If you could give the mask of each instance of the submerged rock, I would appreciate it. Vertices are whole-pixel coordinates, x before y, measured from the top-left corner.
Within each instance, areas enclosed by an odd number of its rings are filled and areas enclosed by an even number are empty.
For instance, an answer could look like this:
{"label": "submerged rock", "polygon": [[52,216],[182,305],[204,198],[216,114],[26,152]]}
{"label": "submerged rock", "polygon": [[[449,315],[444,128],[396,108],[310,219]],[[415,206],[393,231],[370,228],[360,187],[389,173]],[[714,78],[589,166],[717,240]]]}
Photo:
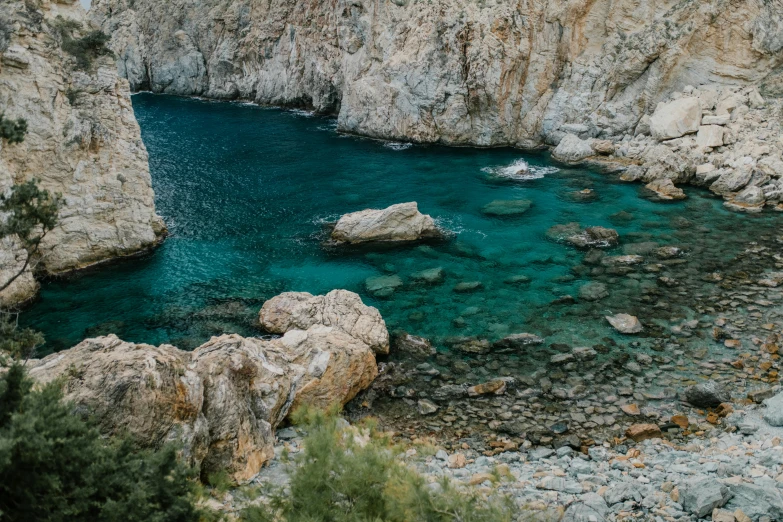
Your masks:
{"label": "submerged rock", "polygon": [[403,285],[402,279],[396,275],[391,275],[389,276],[379,276],[367,278],[365,281],[365,287],[369,293],[376,297],[387,297],[394,293],[395,290]]}
{"label": "submerged rock", "polygon": [[483,213],[492,216],[503,217],[508,216],[508,217],[521,215],[527,212],[532,207],[532,201],[528,200],[495,200],[481,208]]}
{"label": "submerged rock", "polygon": [[579,298],[589,301],[597,301],[609,296],[609,293],[605,284],[598,282],[591,282],[583,285],[579,288]]}
{"label": "submerged rock", "polygon": [[442,233],[435,223],[431,216],[420,213],[416,202],[410,202],[393,205],[385,209],[368,209],[344,215],[337,222],[331,234],[331,239],[336,243],[347,243],[354,244],[372,242],[385,242],[414,241],[424,239],[441,237]]}
{"label": "submerged rock", "polygon": [[415,281],[423,282],[430,284],[434,284],[438,283],[442,281],[444,277],[444,271],[440,266],[435,268],[429,269],[424,270],[411,274],[411,278]]}
{"label": "submerged rock", "polygon": [[455,285],[453,289],[455,292],[464,293],[473,292],[478,290],[483,287],[483,283],[479,281],[470,281],[468,282],[461,282]]}
{"label": "submerged rock", "polygon": [[627,314],[621,313],[613,316],[605,316],[606,319],[618,332],[626,334],[633,334],[641,332],[643,329],[642,325],[637,317]]}
{"label": "submerged rock", "polygon": [[389,350],[389,335],[384,321],[376,308],[364,305],[358,294],[345,290],[334,290],[323,296],[317,296],[304,292],[285,292],[265,302],[259,313],[260,326],[271,333],[282,334],[293,329],[305,330],[315,324],[335,327],[363,341],[376,353],[387,354]]}
{"label": "submerged rock", "polygon": [[421,360],[426,359],[435,354],[436,350],[428,339],[421,337],[415,336],[403,331],[398,331],[393,336],[392,347],[393,353],[402,353]]}
{"label": "submerged rock", "polygon": [[619,235],[616,230],[603,227],[590,227],[582,229],[579,223],[574,222],[562,225],[556,225],[548,229],[546,233],[547,237],[556,241],[569,243],[574,246],[581,248],[607,248],[616,246],[619,241]]}
{"label": "submerged rock", "polygon": [[493,343],[492,348],[496,350],[518,350],[531,345],[540,345],[544,343],[544,339],[536,335],[529,333],[519,333],[510,335]]}

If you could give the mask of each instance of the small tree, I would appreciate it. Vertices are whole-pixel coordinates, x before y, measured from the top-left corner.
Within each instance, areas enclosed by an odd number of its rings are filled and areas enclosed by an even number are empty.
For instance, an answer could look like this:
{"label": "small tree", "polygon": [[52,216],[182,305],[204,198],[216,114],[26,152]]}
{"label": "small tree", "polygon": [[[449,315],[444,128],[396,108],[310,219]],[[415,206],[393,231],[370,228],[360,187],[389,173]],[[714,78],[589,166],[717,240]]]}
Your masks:
{"label": "small tree", "polygon": [[180,462],[173,447],[166,447],[159,451],[139,449],[130,438],[104,439],[90,422],[74,414],[74,406],[63,402],[58,383],[51,383],[34,391],[21,365],[12,365],[0,382],[0,519],[9,522],[35,521],[156,522],[196,522],[214,519],[212,515],[196,507],[197,487],[193,471]]}
{"label": "small tree", "polygon": [[[40,257],[40,247],[45,235],[55,227],[60,203],[60,198],[39,187],[36,179],[15,186],[6,194],[0,194],[0,239],[13,238],[18,242],[23,260],[15,256],[11,266],[0,266],[0,272],[7,274],[0,278],[0,293],[8,288],[28,270],[32,270]],[[18,329],[18,312],[0,309],[0,351],[8,352],[15,358],[25,358],[31,356],[37,346],[43,343],[43,335],[30,329]],[[0,136],[11,144],[22,142],[27,131],[26,120],[20,119],[13,122],[0,116]]]}

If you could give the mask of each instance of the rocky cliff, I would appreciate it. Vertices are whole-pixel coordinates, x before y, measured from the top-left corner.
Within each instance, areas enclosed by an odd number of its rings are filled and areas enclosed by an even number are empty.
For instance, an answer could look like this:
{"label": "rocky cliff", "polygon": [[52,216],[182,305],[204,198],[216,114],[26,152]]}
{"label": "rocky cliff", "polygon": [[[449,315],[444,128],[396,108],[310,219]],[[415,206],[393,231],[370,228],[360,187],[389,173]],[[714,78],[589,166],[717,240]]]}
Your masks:
{"label": "rocky cliff", "polygon": [[121,76],[128,78],[132,88],[225,99],[242,98],[265,104],[298,105],[339,114],[339,129],[376,137],[455,144],[540,146],[543,142],[555,146],[566,133],[617,140],[634,132],[642,117],[667,95],[690,84],[760,85],[763,93],[782,93],[781,70],[783,63],[783,1],[779,0],[477,0],[344,0],[295,2],[290,0],[95,0],[91,15],[112,36]]}
{"label": "rocky cliff", "polygon": [[[0,142],[0,191],[7,191],[13,184],[36,178],[48,191],[61,194],[64,202],[57,228],[46,237],[39,269],[54,274],[76,269],[111,258],[137,253],[155,245],[163,230],[162,220],[156,215],[146,152],[132,109],[128,81],[117,76],[115,61],[111,55],[100,56],[87,67],[80,66],[75,56],[63,50],[63,39],[57,24],[69,23],[76,36],[89,32],[83,9],[72,1],[27,0],[0,3],[0,112],[8,118],[25,118],[28,124],[28,132],[23,143]],[[31,274],[27,274],[0,296],[5,305],[31,297],[37,287]],[[13,240],[9,239],[0,252],[0,263],[6,268],[14,264]]]}

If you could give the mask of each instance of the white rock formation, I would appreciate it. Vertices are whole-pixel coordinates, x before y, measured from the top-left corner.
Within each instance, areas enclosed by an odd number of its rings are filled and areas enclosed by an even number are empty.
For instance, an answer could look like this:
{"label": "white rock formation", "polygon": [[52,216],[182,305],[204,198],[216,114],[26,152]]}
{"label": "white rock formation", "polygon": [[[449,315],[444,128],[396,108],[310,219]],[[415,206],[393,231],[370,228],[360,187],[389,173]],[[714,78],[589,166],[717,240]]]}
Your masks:
{"label": "white rock formation", "polygon": [[[39,267],[52,274],[79,268],[111,258],[135,253],[155,246],[164,228],[162,222],[156,215],[146,152],[131,106],[128,81],[117,76],[115,60],[109,56],[99,57],[90,71],[76,70],[74,58],[60,49],[59,34],[53,25],[56,15],[79,22],[86,18],[79,4],[48,2],[35,3],[12,0],[0,5],[0,110],[8,118],[25,118],[28,124],[28,132],[23,143],[0,142],[0,191],[7,191],[13,184],[36,178],[43,188],[62,195],[64,202],[57,228],[47,235],[42,248],[44,255]],[[8,304],[31,297],[36,285],[27,274],[19,285],[4,292],[3,303]],[[0,271],[0,280],[6,280],[11,270]]]}
{"label": "white rock formation", "polygon": [[668,103],[662,103],[658,105],[650,120],[650,129],[653,137],[661,141],[680,137],[684,135],[697,132],[700,126],[702,114],[699,99],[695,97],[679,98]]}
{"label": "white rock formation", "polygon": [[331,239],[336,243],[348,243],[352,244],[372,242],[388,242],[411,241],[442,236],[431,216],[420,213],[415,202],[392,205],[384,209],[369,209],[347,214],[339,219],[331,233]]}
{"label": "white rock formation", "polygon": [[265,340],[229,335],[218,336],[189,353],[168,345],[155,346],[123,342],[114,335],[86,340],[70,349],[27,363],[32,378],[41,383],[61,379],[66,399],[77,405],[77,411],[94,417],[105,434],[131,432],[143,445],[156,447],[166,442],[179,442],[187,459],[201,469],[202,475],[225,469],[239,482],[248,481],[273,456],[274,428],[299,405],[308,404],[323,408],[335,403],[344,404],[369,385],[378,374],[373,350],[359,337],[346,333],[348,321],[352,318],[350,309],[346,318],[336,318],[327,311],[303,329],[291,328],[279,339]]}
{"label": "white rock formation", "polygon": [[555,159],[568,163],[575,163],[595,154],[589,142],[581,139],[577,136],[572,134],[566,134],[560,141],[556,148],[553,150],[552,155]]}
{"label": "white rock formation", "polygon": [[364,305],[358,294],[345,290],[334,290],[323,296],[317,296],[304,292],[285,292],[265,302],[259,314],[259,322],[263,328],[272,333],[282,334],[292,329],[306,329],[315,324],[320,324],[337,328],[362,341],[378,354],[389,354],[389,335],[384,321],[376,308]]}

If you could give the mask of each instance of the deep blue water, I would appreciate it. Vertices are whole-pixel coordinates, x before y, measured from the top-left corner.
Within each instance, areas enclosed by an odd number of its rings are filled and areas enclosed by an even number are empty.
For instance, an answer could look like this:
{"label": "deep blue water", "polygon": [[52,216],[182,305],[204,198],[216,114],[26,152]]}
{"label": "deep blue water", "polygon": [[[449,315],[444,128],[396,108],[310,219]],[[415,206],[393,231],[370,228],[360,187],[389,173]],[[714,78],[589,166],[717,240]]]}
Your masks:
{"label": "deep blue water", "polygon": [[[339,287],[359,292],[367,302],[379,308],[391,329],[400,328],[437,339],[457,335],[476,335],[493,338],[520,331],[542,332],[554,339],[577,344],[583,337],[612,334],[600,317],[607,312],[632,311],[644,286],[654,285],[657,275],[640,273],[638,277],[609,279],[611,298],[579,308],[550,305],[561,295],[573,294],[593,276],[571,272],[585,253],[545,239],[549,226],[574,221],[617,228],[624,241],[615,253],[640,240],[683,245],[712,262],[732,255],[739,246],[742,227],[772,227],[776,216],[748,217],[727,212],[704,192],[690,191],[689,201],[663,205],[639,197],[640,185],[620,183],[611,176],[552,164],[547,157],[511,149],[482,149],[394,144],[337,134],[331,119],[289,111],[142,94],[132,98],[149,156],[157,207],[172,235],[152,254],[44,285],[39,302],[23,317],[26,323],[42,330],[49,341],[43,352],[65,348],[88,336],[112,332],[129,341],[174,344],[189,349],[222,332],[258,333],[252,324],[263,301],[283,291],[294,290],[322,293]],[[447,242],[387,249],[346,250],[323,248],[324,224],[348,212],[413,200],[455,236]],[[533,207],[521,217],[499,218],[485,215],[481,209],[492,200],[531,199]],[[371,297],[364,286],[367,277],[397,274],[405,284],[385,300]],[[413,282],[411,273],[435,267],[444,268],[443,283],[429,286]],[[452,287],[463,281],[481,281],[482,288],[473,293],[456,293]],[[523,161],[529,164],[533,179],[509,179]],[[503,281],[516,274],[531,277],[530,284],[509,284]],[[577,193],[586,188],[594,190],[595,198],[584,202]]]}

